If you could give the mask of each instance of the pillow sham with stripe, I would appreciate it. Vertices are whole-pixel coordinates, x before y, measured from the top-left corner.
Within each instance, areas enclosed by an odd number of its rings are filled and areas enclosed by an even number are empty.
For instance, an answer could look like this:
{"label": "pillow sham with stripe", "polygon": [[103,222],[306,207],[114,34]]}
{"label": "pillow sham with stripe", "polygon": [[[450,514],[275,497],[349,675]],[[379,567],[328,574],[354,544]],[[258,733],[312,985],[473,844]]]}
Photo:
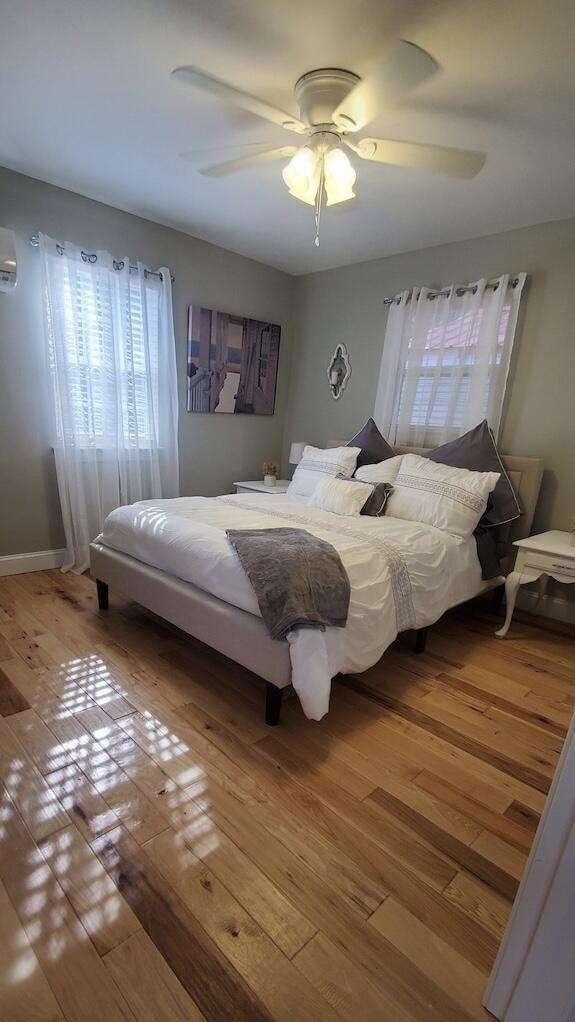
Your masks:
{"label": "pillow sham with stripe", "polygon": [[326,478],[335,478],[338,474],[350,478],[353,474],[361,448],[344,446],[335,448],[321,449],[308,445],[304,449],[302,458],[297,466],[287,491],[287,497],[306,498],[311,497],[320,480]]}
{"label": "pillow sham with stripe", "polygon": [[477,472],[447,466],[413,454],[405,454],[402,459],[386,508],[386,516],[424,523],[463,538],[471,536],[486,508],[489,496],[498,482],[500,474],[496,472]]}

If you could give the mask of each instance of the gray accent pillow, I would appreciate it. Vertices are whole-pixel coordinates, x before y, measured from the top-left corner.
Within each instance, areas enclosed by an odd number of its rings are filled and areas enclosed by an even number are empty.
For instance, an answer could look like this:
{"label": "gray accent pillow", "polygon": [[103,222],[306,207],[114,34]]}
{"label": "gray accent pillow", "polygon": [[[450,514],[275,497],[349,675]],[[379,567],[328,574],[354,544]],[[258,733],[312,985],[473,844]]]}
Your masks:
{"label": "gray accent pillow", "polygon": [[496,534],[494,528],[484,527],[478,525],[474,532],[474,536],[476,543],[478,558],[481,566],[482,574],[482,580],[489,580],[502,575],[502,568],[498,554]]}
{"label": "gray accent pillow", "polygon": [[510,523],[520,517],[522,511],[517,497],[499,455],[493,435],[486,420],[485,420],[462,436],[433,450],[424,456],[430,460],[456,468],[464,468],[474,471],[487,472],[491,471],[500,473],[500,478],[489,498],[488,508],[479,523],[484,529]]}
{"label": "gray accent pillow", "polygon": [[[364,504],[360,511],[360,515],[380,517],[384,515],[388,498],[394,487],[389,483],[383,482],[375,484],[366,484],[373,486],[373,491]],[[338,480],[350,482],[356,482],[357,480],[341,475],[337,475]]]}
{"label": "gray accent pillow", "polygon": [[357,468],[371,464],[375,464],[394,456],[395,452],[380,432],[371,416],[356,436],[348,442],[347,446],[360,447],[361,451],[357,460]]}

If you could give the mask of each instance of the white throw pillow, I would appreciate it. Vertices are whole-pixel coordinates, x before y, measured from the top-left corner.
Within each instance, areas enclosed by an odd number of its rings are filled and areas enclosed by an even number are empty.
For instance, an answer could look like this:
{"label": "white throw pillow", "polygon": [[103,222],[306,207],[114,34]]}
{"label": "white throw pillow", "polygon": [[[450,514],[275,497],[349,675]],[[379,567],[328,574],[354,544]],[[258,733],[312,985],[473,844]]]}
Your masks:
{"label": "white throw pillow", "polygon": [[397,455],[378,463],[363,466],[357,469],[354,475],[354,478],[364,482],[377,483],[386,482],[394,485],[404,455]]}
{"label": "white throw pillow", "polygon": [[319,449],[312,446],[305,446],[301,460],[297,466],[287,491],[287,497],[304,497],[309,498],[315,490],[319,482],[326,477],[334,478],[339,474],[352,477],[361,448],[344,446],[330,449]]}
{"label": "white throw pillow", "polygon": [[500,474],[495,472],[478,472],[447,466],[413,454],[405,454],[403,458],[386,506],[386,516],[425,523],[452,534],[466,538],[472,534],[486,508],[489,495],[496,485]]}
{"label": "white throw pillow", "polygon": [[308,505],[322,509],[339,515],[352,516],[359,516],[361,510],[366,502],[373,494],[373,485],[353,480],[345,480],[325,478],[318,483],[314,492],[308,501]]}

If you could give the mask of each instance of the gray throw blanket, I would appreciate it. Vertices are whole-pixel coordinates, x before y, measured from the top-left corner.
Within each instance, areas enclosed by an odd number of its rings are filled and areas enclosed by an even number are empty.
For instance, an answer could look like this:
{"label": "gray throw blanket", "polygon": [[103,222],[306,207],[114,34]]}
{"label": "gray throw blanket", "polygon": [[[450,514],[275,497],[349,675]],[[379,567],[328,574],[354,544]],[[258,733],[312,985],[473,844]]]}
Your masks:
{"label": "gray throw blanket", "polygon": [[293,528],[275,528],[247,530],[227,530],[227,535],[237,553],[243,568],[255,592],[263,621],[272,639],[283,639],[292,628],[324,628],[328,626],[344,627],[347,620],[350,597],[349,579],[338,553],[333,546],[303,529]]}

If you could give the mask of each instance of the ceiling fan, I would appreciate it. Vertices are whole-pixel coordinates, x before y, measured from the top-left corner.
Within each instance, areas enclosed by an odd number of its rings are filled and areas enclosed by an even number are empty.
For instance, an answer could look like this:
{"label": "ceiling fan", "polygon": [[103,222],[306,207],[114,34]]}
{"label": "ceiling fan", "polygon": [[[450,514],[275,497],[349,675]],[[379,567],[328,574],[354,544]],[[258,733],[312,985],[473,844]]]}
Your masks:
{"label": "ceiling fan", "polygon": [[248,150],[246,155],[200,168],[200,174],[217,177],[270,161],[290,159],[282,174],[290,194],[316,208],[316,242],[319,246],[319,224],[322,205],[330,206],[353,198],[356,172],[342,145],[361,159],[411,168],[428,169],[461,178],[472,178],[480,171],[485,161],[484,153],[440,146],[368,137],[350,140],[386,108],[400,101],[411,91],[438,71],[439,65],[430,54],[414,44],[400,39],[388,48],[370,75],[363,80],[350,71],[331,68],[313,70],[300,77],[295,84],[295,95],[301,112],[298,118],[256,97],[237,89],[190,66],[178,67],[171,73],[175,78],[307,138],[305,144],[266,148],[266,143],[234,147]]}

